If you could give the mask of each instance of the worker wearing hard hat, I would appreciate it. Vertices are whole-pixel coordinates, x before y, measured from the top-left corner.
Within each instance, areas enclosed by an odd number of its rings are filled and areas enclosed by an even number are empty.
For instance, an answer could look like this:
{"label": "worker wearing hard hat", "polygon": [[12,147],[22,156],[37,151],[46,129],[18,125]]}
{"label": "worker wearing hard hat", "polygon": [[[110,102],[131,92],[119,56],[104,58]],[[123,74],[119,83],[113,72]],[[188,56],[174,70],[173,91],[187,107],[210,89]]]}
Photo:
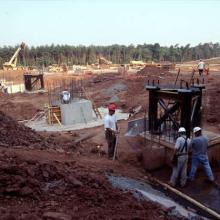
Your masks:
{"label": "worker wearing hard hat", "polygon": [[203,76],[203,72],[205,69],[205,64],[202,60],[201,58],[198,64],[198,69],[200,77],[201,76]]}
{"label": "worker wearing hard hat", "polygon": [[[177,186],[175,185],[179,182],[181,187],[184,187],[186,183],[187,179],[187,169],[188,155],[188,151],[190,143],[190,139],[186,137],[186,131],[184,127],[180,127],[178,131],[179,136],[176,141],[174,149],[173,158],[172,160],[173,168],[172,174],[170,180],[170,184],[173,186]],[[180,178],[180,182],[179,180],[178,178]]]}
{"label": "worker wearing hard hat", "polygon": [[69,91],[66,91],[66,90],[62,92],[62,103],[67,104],[70,102],[70,95]]}
{"label": "worker wearing hard hat", "polygon": [[118,132],[117,121],[115,113],[116,107],[116,105],[112,103],[108,107],[108,114],[104,117],[104,121],[105,135],[108,145],[108,156],[110,159],[113,158],[115,149],[116,141],[116,135]]}
{"label": "worker wearing hard hat", "polygon": [[191,144],[192,154],[192,164],[190,173],[189,178],[190,180],[194,180],[195,175],[197,170],[198,165],[200,164],[202,165],[207,176],[209,181],[212,182],[214,181],[214,177],[210,166],[207,151],[208,143],[208,139],[207,137],[202,135],[202,129],[199,127],[195,127],[193,130],[193,132],[195,136],[192,140]]}

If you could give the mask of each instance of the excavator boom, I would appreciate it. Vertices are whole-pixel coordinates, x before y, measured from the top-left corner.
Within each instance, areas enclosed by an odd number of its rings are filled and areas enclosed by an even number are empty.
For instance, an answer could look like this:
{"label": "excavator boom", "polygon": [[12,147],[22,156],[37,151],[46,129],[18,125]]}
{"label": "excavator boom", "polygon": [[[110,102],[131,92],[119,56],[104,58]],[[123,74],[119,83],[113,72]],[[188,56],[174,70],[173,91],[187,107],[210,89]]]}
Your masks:
{"label": "excavator boom", "polygon": [[9,70],[9,69],[13,70],[16,69],[18,54],[19,56],[19,52],[25,48],[25,44],[26,43],[22,42],[18,49],[17,49],[11,58],[9,62],[5,62],[3,65],[3,69],[5,70]]}

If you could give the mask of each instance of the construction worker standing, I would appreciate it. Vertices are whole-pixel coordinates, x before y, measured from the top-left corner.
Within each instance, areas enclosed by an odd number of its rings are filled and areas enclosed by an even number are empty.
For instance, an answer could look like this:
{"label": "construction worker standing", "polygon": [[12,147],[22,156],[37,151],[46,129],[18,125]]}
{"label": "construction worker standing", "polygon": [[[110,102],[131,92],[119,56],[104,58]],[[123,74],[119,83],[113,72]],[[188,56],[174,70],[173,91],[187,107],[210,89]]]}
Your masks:
{"label": "construction worker standing", "polygon": [[205,69],[205,64],[200,58],[200,62],[198,63],[198,67],[199,75],[202,76],[203,76],[203,72]]}
{"label": "construction worker standing", "polygon": [[193,130],[193,132],[195,136],[192,140],[191,144],[192,154],[192,164],[190,173],[189,178],[191,181],[194,180],[195,175],[197,170],[198,165],[200,164],[202,165],[207,176],[209,181],[212,182],[214,181],[214,177],[210,166],[207,151],[208,143],[208,139],[207,137],[202,135],[202,129],[199,127],[195,127]]}
{"label": "construction worker standing", "polygon": [[68,104],[70,101],[70,97],[71,99],[69,91],[66,91],[66,90],[62,92],[62,103],[64,104]]}
{"label": "construction worker standing", "polygon": [[170,179],[170,183],[172,186],[176,186],[179,176],[180,178],[180,183],[181,187],[184,187],[186,183],[187,179],[187,168],[188,156],[188,152],[190,141],[190,139],[186,137],[186,131],[184,127],[180,127],[178,131],[179,136],[176,141],[173,156],[173,165],[173,169],[172,174]]}
{"label": "construction worker standing", "polygon": [[116,135],[118,132],[117,121],[115,113],[116,107],[116,105],[112,103],[108,107],[108,111],[109,111],[107,115],[105,116],[104,121],[105,135],[108,145],[108,156],[110,159],[113,158],[115,149],[116,141]]}

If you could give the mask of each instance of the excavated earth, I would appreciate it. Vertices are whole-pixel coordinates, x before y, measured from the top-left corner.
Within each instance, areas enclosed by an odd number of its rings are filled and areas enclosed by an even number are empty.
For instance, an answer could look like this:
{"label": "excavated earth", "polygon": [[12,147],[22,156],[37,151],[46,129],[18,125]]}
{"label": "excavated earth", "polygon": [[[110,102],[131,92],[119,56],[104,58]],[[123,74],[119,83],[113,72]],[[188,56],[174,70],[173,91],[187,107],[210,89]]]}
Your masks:
{"label": "excavated earth", "polygon": [[46,147],[46,143],[44,138],[42,137],[37,133],[22,124],[20,124],[10,117],[8,116],[4,113],[0,111],[0,145],[2,145],[6,147],[19,146],[26,146],[31,147],[29,146],[38,147]]}
{"label": "excavated earth", "polygon": [[[169,211],[152,202],[137,201],[130,193],[113,188],[104,176],[108,173],[144,180],[146,174],[139,163],[133,151],[124,138],[128,122],[124,121],[119,123],[121,130],[119,138],[119,159],[115,162],[108,160],[105,153],[107,149],[102,126],[73,132],[60,132],[54,133],[44,132],[38,133],[26,127],[19,121],[30,119],[38,112],[44,110],[44,105],[48,100],[47,94],[17,94],[9,95],[0,94],[0,213],[1,219],[49,219],[65,220],[74,219],[178,219],[169,215]],[[105,74],[85,79],[85,87],[97,106],[105,106],[114,99],[118,107],[127,113],[137,106],[141,105],[141,110],[135,117],[140,117],[144,115],[148,106],[148,94],[144,87],[147,82],[153,80],[165,85],[171,84],[175,81],[176,73],[162,72],[155,72],[151,75],[149,70],[140,72],[136,75],[132,74],[125,76],[111,74]],[[203,126],[212,131],[219,132],[220,126],[220,104],[218,100],[220,77],[216,72],[205,77],[206,87],[204,93]],[[95,137],[75,144],[75,140],[92,132],[96,132]],[[181,73],[180,78],[187,80],[191,78],[191,73]],[[63,76],[58,76],[55,80],[61,80]],[[220,175],[216,175],[218,182]],[[220,173],[218,168],[216,174]]]}
{"label": "excavated earth", "polygon": [[1,206],[0,211],[1,219],[34,219],[62,219],[66,220],[75,219],[177,219],[169,216],[169,210],[164,209],[153,203],[147,202],[138,202],[132,197],[131,193],[118,190],[113,188],[107,181],[103,172],[98,173],[78,165],[76,161],[61,163],[57,162],[43,163],[36,161],[26,161],[20,160],[15,157],[10,157],[3,153],[0,158],[0,200]]}
{"label": "excavated earth", "polygon": [[[131,193],[123,191],[113,188],[107,180],[106,173],[111,173],[115,171],[111,168],[106,167],[105,155],[96,147],[97,143],[90,141],[84,143],[74,144],[74,140],[80,135],[71,133],[65,134],[56,133],[52,134],[42,133],[40,134],[24,126],[2,112],[0,112],[0,215],[2,220],[15,219],[47,219],[67,220],[74,219],[177,219],[174,217],[170,216],[170,210],[161,207],[154,203],[136,200]],[[93,168],[92,164],[97,158],[102,160],[102,162]],[[87,160],[90,156],[95,157],[89,161]],[[69,140],[66,136],[71,137]],[[105,163],[101,167],[101,163]]]}

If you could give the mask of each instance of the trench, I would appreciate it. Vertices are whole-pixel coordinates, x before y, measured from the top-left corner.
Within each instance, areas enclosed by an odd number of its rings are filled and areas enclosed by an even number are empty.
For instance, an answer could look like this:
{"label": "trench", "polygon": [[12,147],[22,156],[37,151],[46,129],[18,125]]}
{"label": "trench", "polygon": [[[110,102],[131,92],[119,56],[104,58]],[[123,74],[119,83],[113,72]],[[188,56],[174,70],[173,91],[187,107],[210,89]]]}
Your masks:
{"label": "trench", "polygon": [[198,180],[185,189],[183,189],[183,191],[187,191],[187,195],[188,194],[201,203],[215,211],[219,213],[220,213],[220,191],[219,186],[210,184],[203,180],[199,179]]}
{"label": "trench", "polygon": [[[172,216],[181,217],[192,220],[195,219],[201,219],[205,220],[212,219],[219,219],[218,217],[211,215],[207,212],[201,209],[194,204],[191,203],[183,198],[179,197],[177,194],[173,193],[161,186],[152,182],[145,182],[128,178],[127,177],[107,175],[107,177],[112,186],[119,189],[132,192],[133,196],[139,201],[143,200],[155,202],[168,210],[168,214]],[[206,195],[203,199],[207,199]],[[212,191],[213,194],[217,192]],[[218,206],[218,203],[215,204]]]}
{"label": "trench", "polygon": [[[145,123],[144,119],[136,119],[128,122],[128,130],[125,136],[127,142],[134,151],[138,159],[141,163],[143,168],[147,170],[152,174],[159,180],[168,181],[170,177],[171,171],[166,169],[165,167],[170,166],[170,159],[172,155],[173,148],[173,144],[163,140],[159,140],[155,138],[150,135],[141,136],[141,135],[147,127]],[[192,183],[190,182],[186,188],[181,189],[181,192],[185,193],[188,197],[193,199],[209,209],[217,213],[217,216],[220,216],[220,187],[216,184],[210,184],[205,181],[206,176],[200,174],[205,172],[200,172],[201,168],[199,168],[197,174],[196,180]],[[205,135],[207,135],[209,139],[208,156],[217,181],[219,180],[219,176],[218,176],[220,172],[219,168],[220,154],[220,138],[219,134],[214,133],[210,131],[204,130]],[[191,165],[189,160],[189,164],[188,169]],[[176,199],[179,201],[179,198]],[[197,209],[199,208],[195,207]],[[205,215],[207,214],[203,213]]]}

